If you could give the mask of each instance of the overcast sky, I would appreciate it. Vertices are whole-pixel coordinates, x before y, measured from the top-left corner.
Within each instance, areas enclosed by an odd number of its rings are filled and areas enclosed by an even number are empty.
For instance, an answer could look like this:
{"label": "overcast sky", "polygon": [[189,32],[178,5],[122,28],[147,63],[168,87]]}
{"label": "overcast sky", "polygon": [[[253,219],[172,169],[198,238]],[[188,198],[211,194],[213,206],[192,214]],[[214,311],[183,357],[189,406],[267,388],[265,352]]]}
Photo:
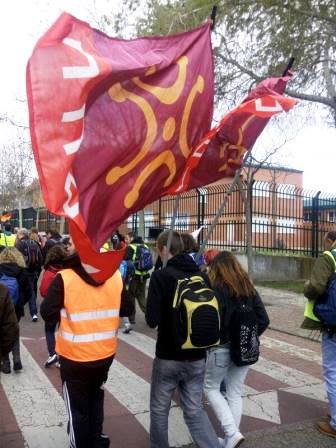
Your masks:
{"label": "overcast sky", "polygon": [[[26,108],[26,103],[18,100],[25,100],[25,69],[27,61],[37,40],[52,24],[62,11],[66,11],[85,21],[89,21],[93,11],[101,12],[112,11],[118,8],[119,0],[13,0],[2,2],[0,8],[0,33],[1,65],[0,100],[0,115],[7,114],[20,121],[28,124],[28,116]],[[257,150],[269,146],[277,146],[287,140],[281,152],[280,159],[282,165],[304,170],[304,187],[330,192],[336,195],[335,174],[336,146],[336,130],[327,127],[322,118],[322,113],[314,113],[312,122],[307,125],[298,118],[300,111],[295,109],[283,118],[280,124],[281,128],[268,125],[267,130],[258,142]],[[0,124],[0,145],[14,134],[8,125]]]}

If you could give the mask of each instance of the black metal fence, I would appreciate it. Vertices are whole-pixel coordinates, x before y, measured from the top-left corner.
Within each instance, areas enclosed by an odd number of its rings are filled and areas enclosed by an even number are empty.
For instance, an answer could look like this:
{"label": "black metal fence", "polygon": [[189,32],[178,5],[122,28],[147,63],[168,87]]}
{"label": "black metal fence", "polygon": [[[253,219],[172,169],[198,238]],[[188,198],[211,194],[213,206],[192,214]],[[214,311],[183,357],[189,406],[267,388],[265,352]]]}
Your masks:
{"label": "black metal fence", "polygon": [[[236,188],[231,192],[225,209],[207,245],[209,247],[245,252],[249,240],[253,251],[284,254],[289,253],[316,257],[323,249],[323,237],[327,231],[336,230],[336,195],[306,190],[287,184],[272,184],[265,182],[255,182],[249,185],[245,183]],[[201,242],[219,207],[230,189],[230,183],[193,190],[182,194],[179,208],[174,227],[179,231],[190,232],[204,226],[198,239]],[[167,196],[145,207],[141,224],[141,213],[133,214],[121,227],[122,233],[128,230],[139,231],[143,225],[146,240],[155,240],[160,230],[169,228],[172,218],[175,198]],[[30,208],[22,210],[23,226],[29,228],[36,225],[42,232],[51,227],[61,228],[61,218],[54,215],[44,208],[37,210]],[[14,209],[11,221],[13,225],[19,227],[19,213]],[[67,224],[63,232],[67,233]]]}
{"label": "black metal fence", "polygon": [[[225,209],[207,245],[209,247],[227,249],[245,252],[249,239],[253,251],[269,253],[289,253],[316,257],[323,249],[323,239],[326,232],[332,230],[336,230],[336,195],[302,189],[290,184],[273,184],[265,182],[254,182],[249,185],[245,183],[237,187],[231,192]],[[204,225],[199,241],[201,242],[219,207],[229,190],[231,184],[223,184],[194,190],[182,194],[179,209],[174,226],[178,231],[190,232]],[[175,197],[165,197],[144,208],[144,225],[146,238],[150,240],[155,238],[160,229],[169,228],[173,211]],[[139,214],[129,218],[128,225],[132,230],[137,231],[140,225],[140,219]]]}

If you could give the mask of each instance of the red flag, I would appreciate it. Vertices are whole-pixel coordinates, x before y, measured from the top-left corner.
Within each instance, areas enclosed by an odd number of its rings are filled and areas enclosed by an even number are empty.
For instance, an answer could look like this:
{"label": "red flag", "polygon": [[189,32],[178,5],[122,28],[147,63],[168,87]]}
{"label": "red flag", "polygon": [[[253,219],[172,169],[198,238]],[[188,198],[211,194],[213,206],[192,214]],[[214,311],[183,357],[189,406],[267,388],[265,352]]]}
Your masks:
{"label": "red flag", "polygon": [[70,229],[84,266],[96,280],[105,280],[119,265],[124,251],[100,254],[96,252],[111,234],[127,217],[165,194],[175,193],[206,184],[233,173],[240,164],[245,150],[252,145],[272,115],[294,106],[294,101],[281,95],[287,79],[264,82],[238,107],[224,117],[217,127],[209,132],[213,106],[213,67],[210,37],[210,23],[191,31],[173,36],[140,38],[129,41],[110,38],[67,14],[63,14],[38,42],[27,66],[27,88],[33,149],[45,203],[53,213],[66,216],[70,221]]}
{"label": "red flag", "polygon": [[271,117],[276,114],[289,110],[296,104],[296,100],[282,95],[291,76],[266,79],[256,86],[242,103],[223,117],[217,126],[209,131],[192,152],[180,174],[179,179],[169,190],[169,194],[174,194],[214,182],[224,177],[233,176],[237,168],[241,166],[245,152],[252,147]]}
{"label": "red flag", "polygon": [[10,220],[12,216],[10,213],[8,213],[3,215],[2,215],[0,219],[1,219],[1,222],[5,222]]}
{"label": "red flag", "polygon": [[[213,65],[210,38],[210,23],[191,31],[173,36],[141,38],[128,41],[110,38],[67,14],[63,14],[38,42],[27,66],[27,89],[33,150],[46,206],[55,214],[64,215],[71,220],[72,233],[82,261],[94,278],[99,280],[108,276],[103,265],[98,266],[91,248],[86,250],[85,241],[97,250],[116,227],[128,216],[164,194],[177,179],[177,173],[181,171],[195,146],[210,127],[213,105]],[[118,267],[122,252],[101,254],[114,259],[109,261],[111,272]]]}

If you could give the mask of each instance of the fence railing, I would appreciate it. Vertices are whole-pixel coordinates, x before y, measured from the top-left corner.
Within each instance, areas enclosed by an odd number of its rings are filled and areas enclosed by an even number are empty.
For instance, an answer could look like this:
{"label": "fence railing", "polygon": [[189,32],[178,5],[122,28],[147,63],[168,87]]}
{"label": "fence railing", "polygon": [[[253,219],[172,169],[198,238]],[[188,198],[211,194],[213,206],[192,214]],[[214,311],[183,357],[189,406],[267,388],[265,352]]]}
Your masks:
{"label": "fence railing", "polygon": [[[254,182],[249,185],[245,183],[234,189],[231,193],[224,211],[206,246],[222,249],[228,249],[238,251],[247,251],[247,235],[250,235],[252,250],[260,252],[306,255],[316,257],[323,249],[323,239],[326,232],[336,229],[336,195],[301,189],[294,185],[272,184],[265,182]],[[175,229],[182,232],[191,232],[204,225],[199,237],[200,243],[230,187],[230,183],[196,189],[182,194],[178,213],[175,222]],[[133,214],[121,227],[120,232],[137,231],[144,226],[145,240],[155,240],[159,232],[163,229],[169,228],[173,212],[175,197],[166,196],[144,208],[142,227],[140,223],[141,213]],[[23,227],[38,226],[39,230],[44,231],[51,227],[60,228],[61,218],[52,214],[46,208],[37,210],[31,208],[22,210]],[[19,226],[19,210],[13,210],[11,222],[15,226]],[[67,224],[63,230],[67,233]]]}
{"label": "fence railing", "polygon": [[[237,187],[231,193],[224,212],[206,246],[237,251],[247,251],[247,234],[250,233],[252,250],[261,252],[298,254],[316,257],[323,249],[323,240],[326,232],[336,229],[336,195],[306,190],[293,185],[281,184],[272,184],[265,182],[254,182],[249,185],[245,183]],[[200,235],[200,243],[207,229],[229,189],[231,184],[222,184],[194,190],[182,194],[179,209],[175,223],[176,230],[183,232],[191,232],[199,227],[205,226]],[[160,230],[169,227],[175,198],[167,196],[146,207],[144,211],[144,219],[145,237],[150,240],[155,238]],[[136,232],[139,228],[139,214],[129,218],[127,226]]]}

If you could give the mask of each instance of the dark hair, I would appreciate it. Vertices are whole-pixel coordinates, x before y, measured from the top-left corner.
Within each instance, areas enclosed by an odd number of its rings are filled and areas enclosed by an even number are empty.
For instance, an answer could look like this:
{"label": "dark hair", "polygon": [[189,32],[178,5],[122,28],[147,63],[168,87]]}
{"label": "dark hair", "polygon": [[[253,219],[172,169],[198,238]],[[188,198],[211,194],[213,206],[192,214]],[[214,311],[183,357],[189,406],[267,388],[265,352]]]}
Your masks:
{"label": "dark hair", "polygon": [[67,249],[67,248],[70,244],[70,237],[66,236],[67,237],[63,237],[61,241],[62,245],[64,245],[65,248]]}
{"label": "dark hair", "polygon": [[44,267],[46,268],[50,266],[51,265],[62,265],[62,261],[68,256],[68,252],[63,244],[56,244],[50,248],[47,253]]}
{"label": "dark hair", "polygon": [[11,231],[12,227],[10,223],[8,222],[7,221],[4,225],[4,229],[7,231]]}
{"label": "dark hair", "polygon": [[180,235],[183,242],[184,250],[184,251],[189,253],[192,252],[197,252],[198,250],[198,245],[196,241],[192,235],[188,233],[181,233]]}
{"label": "dark hair", "polygon": [[51,228],[47,230],[46,233],[47,235],[48,233],[51,234],[52,237],[58,237],[60,235],[58,231],[54,228]]}
{"label": "dark hair", "polygon": [[212,261],[208,274],[212,287],[222,287],[225,285],[229,288],[230,294],[235,297],[250,297],[255,295],[256,293],[255,289],[248,275],[242,267],[235,256],[231,253],[226,251],[222,251]]}
{"label": "dark hair", "polygon": [[336,231],[329,231],[328,233],[327,231],[326,238],[334,242],[335,240],[336,242]]}
{"label": "dark hair", "polygon": [[[183,242],[179,233],[173,230],[172,235],[171,243],[169,251],[173,256],[183,251],[184,247]],[[159,235],[157,241],[157,246],[161,251],[165,245],[166,246],[167,246],[170,230],[166,230]]]}

